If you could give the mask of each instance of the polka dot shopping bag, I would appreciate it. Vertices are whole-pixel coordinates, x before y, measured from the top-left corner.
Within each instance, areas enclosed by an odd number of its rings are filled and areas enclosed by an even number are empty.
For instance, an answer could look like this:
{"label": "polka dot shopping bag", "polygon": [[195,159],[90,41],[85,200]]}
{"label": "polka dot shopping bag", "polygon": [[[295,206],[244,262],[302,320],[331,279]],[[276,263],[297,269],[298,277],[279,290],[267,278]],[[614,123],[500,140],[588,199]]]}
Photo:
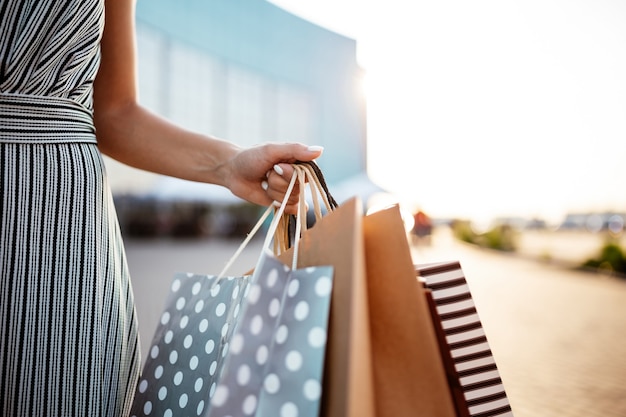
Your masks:
{"label": "polka dot shopping bag", "polygon": [[[297,269],[295,259],[290,268],[277,259],[269,246],[282,220],[284,201],[270,226],[260,257],[252,275],[235,277],[222,275],[179,274],[175,276],[136,391],[131,416],[197,416],[220,417],[250,416],[295,417],[318,416],[322,392],[322,381],[330,302],[333,280],[333,266],[319,266]],[[302,224],[297,222],[295,237],[299,235]],[[303,170],[298,168],[299,178],[303,182]],[[256,228],[242,245],[240,251],[255,232]],[[256,227],[261,226],[269,209]],[[294,175],[290,188],[298,177]]]}

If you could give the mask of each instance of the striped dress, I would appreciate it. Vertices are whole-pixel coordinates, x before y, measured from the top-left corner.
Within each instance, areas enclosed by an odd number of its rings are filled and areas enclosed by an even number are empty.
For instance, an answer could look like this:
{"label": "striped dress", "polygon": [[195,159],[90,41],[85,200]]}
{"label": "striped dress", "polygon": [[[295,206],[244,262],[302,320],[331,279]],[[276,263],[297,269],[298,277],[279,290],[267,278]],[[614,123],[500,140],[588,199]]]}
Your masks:
{"label": "striped dress", "polygon": [[134,303],[123,246],[101,155],[98,150],[92,116],[92,86],[99,63],[99,46],[104,20],[103,0],[0,0],[0,415],[5,416],[119,416],[128,414],[140,366]]}

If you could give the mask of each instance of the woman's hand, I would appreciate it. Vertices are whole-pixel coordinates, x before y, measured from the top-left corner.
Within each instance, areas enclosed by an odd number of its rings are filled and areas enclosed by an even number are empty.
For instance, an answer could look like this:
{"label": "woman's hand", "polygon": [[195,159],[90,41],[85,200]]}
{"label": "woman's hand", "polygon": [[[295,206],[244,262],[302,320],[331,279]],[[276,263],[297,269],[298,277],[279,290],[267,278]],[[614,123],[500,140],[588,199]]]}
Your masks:
{"label": "woman's hand", "polygon": [[[256,204],[266,206],[283,200],[293,173],[292,163],[298,160],[303,161],[312,161],[322,154],[323,148],[318,146],[309,146],[297,143],[279,144],[269,143],[249,148],[243,149],[236,153],[224,167],[224,185],[229,188],[234,195]],[[299,186],[297,182],[289,198],[285,211],[291,214],[296,214],[299,192]]]}

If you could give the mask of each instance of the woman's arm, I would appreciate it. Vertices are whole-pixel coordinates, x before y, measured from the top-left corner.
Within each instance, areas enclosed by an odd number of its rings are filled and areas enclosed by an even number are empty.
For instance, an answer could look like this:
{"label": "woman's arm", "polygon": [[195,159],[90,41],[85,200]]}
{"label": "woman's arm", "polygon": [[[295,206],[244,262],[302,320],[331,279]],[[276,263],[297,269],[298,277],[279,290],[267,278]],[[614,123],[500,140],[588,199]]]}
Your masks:
{"label": "woman's arm", "polygon": [[[229,142],[185,130],[139,106],[137,98],[135,36],[134,17],[134,0],[106,0],[105,5],[105,25],[101,48],[102,58],[94,89],[94,116],[99,147],[103,153],[130,166],[158,173],[185,179],[222,185],[230,189],[233,194],[257,204],[266,205],[283,198],[292,170],[289,163],[298,160],[313,160],[323,152],[320,147],[308,147],[302,144],[267,144],[245,149]],[[294,212],[298,193],[293,193],[287,212]],[[273,167],[278,163],[284,174],[279,176]]]}

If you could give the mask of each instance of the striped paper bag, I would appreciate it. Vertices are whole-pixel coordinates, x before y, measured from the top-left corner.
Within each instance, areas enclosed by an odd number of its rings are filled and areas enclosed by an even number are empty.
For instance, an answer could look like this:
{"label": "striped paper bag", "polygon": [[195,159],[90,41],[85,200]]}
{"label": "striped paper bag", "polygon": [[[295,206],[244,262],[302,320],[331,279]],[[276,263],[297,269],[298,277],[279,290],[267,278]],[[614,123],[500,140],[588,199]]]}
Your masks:
{"label": "striped paper bag", "polygon": [[417,265],[416,270],[424,286],[439,344],[440,350],[451,391],[459,417],[475,417],[514,416],[500,375],[463,271],[459,262],[445,262],[425,265]]}

